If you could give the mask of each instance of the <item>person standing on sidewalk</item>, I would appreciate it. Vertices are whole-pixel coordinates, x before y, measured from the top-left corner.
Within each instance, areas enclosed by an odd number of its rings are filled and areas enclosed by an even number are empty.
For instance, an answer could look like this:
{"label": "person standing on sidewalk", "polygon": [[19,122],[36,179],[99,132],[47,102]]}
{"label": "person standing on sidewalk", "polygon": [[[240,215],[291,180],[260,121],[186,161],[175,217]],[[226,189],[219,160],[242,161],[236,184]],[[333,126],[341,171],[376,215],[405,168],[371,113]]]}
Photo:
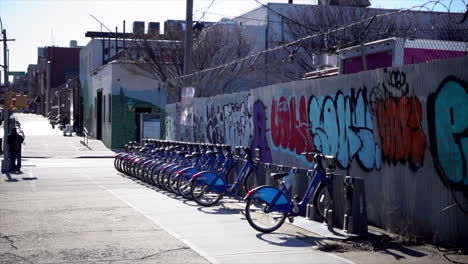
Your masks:
{"label": "person standing on sidewalk", "polygon": [[7,142],[9,146],[10,169],[13,173],[14,172],[20,173],[21,165],[21,148],[22,148],[21,144],[23,143],[24,139],[24,135],[17,134],[17,130],[14,126],[10,135],[8,135]]}

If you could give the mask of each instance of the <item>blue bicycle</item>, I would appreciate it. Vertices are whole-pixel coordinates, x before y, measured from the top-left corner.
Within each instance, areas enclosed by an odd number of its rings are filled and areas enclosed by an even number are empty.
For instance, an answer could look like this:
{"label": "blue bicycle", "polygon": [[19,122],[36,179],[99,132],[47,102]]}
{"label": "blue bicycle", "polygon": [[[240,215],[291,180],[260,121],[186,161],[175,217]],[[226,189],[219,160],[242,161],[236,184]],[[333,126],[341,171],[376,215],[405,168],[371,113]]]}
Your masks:
{"label": "blue bicycle", "polygon": [[[246,217],[250,225],[255,229],[261,232],[268,233],[272,232],[281,227],[287,216],[292,223],[294,217],[304,213],[312,197],[313,205],[317,213],[322,220],[326,220],[326,210],[332,208],[333,187],[331,178],[332,174],[331,172],[335,170],[335,158],[332,156],[325,156],[319,153],[307,152],[302,155],[311,155],[315,163],[314,170],[308,171],[307,176],[313,176],[307,189],[303,200],[301,201],[299,195],[292,198],[283,178],[291,173],[286,172],[284,173],[271,173],[273,179],[281,181],[280,185],[280,189],[272,186],[260,186],[250,191],[244,198],[247,202],[245,212]],[[324,158],[327,163],[327,168],[325,169],[322,162]]]}
{"label": "blue bicycle", "polygon": [[235,147],[237,157],[241,149],[245,152],[245,162],[240,172],[232,184],[228,183],[228,175],[238,164],[238,159],[234,158],[230,151],[226,151],[226,158],[221,169],[217,172],[205,171],[200,172],[193,175],[189,183],[191,195],[192,199],[202,206],[212,206],[222,199],[223,195],[228,195],[235,194],[240,185],[244,188],[245,193],[252,189],[258,185],[258,178],[257,173],[258,167],[256,163],[252,158],[251,149],[248,147]]}

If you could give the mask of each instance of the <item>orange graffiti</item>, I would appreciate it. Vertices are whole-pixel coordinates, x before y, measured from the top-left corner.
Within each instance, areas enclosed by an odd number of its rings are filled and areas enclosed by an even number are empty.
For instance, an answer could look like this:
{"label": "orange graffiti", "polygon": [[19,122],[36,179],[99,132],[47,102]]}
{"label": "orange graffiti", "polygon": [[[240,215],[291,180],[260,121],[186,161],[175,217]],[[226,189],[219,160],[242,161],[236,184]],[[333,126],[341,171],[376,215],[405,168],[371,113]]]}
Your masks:
{"label": "orange graffiti", "polygon": [[377,114],[378,130],[382,145],[383,157],[396,163],[397,161],[404,162],[408,161],[413,168],[417,169],[423,165],[424,154],[426,146],[425,136],[421,126],[422,118],[422,107],[417,97],[404,97],[396,98],[392,97],[378,102],[376,114]]}

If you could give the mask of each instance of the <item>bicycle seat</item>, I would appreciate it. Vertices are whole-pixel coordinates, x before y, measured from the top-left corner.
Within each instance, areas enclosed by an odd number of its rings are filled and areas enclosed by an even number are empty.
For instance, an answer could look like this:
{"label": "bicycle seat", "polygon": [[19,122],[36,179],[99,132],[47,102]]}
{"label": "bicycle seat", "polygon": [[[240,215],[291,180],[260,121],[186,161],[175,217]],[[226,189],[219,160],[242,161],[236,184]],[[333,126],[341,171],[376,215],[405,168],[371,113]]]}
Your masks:
{"label": "bicycle seat", "polygon": [[241,146],[241,150],[242,149],[246,152],[250,152],[251,148],[246,146]]}
{"label": "bicycle seat", "polygon": [[279,180],[288,175],[290,173],[286,172],[281,172],[283,173],[272,173],[271,176],[274,180]]}
{"label": "bicycle seat", "polygon": [[217,152],[213,151],[206,151],[206,155],[208,156],[212,156],[212,157],[216,155]]}
{"label": "bicycle seat", "polygon": [[179,149],[179,146],[172,146],[174,147],[170,147],[166,150],[169,151],[173,151]]}
{"label": "bicycle seat", "polygon": [[192,155],[194,157],[199,157],[203,154],[197,152],[193,152]]}

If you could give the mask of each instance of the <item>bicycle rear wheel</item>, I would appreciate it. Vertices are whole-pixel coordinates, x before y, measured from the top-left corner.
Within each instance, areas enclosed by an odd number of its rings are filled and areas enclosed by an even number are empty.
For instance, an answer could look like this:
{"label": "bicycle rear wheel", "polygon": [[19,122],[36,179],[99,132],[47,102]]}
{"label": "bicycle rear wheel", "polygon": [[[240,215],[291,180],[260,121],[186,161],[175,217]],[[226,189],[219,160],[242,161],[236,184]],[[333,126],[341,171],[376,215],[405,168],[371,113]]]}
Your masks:
{"label": "bicycle rear wheel", "polygon": [[172,192],[178,195],[180,195],[179,191],[177,187],[178,178],[179,178],[178,174],[179,170],[175,170],[177,171],[171,171],[170,176],[169,174],[168,184],[169,190],[170,188]]}
{"label": "bicycle rear wheel", "polygon": [[191,195],[193,199],[194,200],[200,205],[208,207],[209,206],[215,205],[219,200],[221,200],[223,195],[221,193],[212,191],[210,190],[210,186],[203,182],[200,182],[196,180],[192,182],[191,189]]}
{"label": "bicycle rear wheel", "polygon": [[284,222],[286,218],[286,213],[278,211],[269,211],[269,204],[263,200],[256,198],[252,198],[247,201],[245,213],[247,219],[249,223],[252,227],[258,231],[265,233],[269,233],[274,231],[281,227]]}
{"label": "bicycle rear wheel", "polygon": [[332,209],[332,205],[333,201],[331,193],[330,193],[328,188],[326,184],[320,183],[313,197],[313,205],[315,209],[317,214],[321,219],[323,221],[327,221],[326,215],[325,211],[328,209]]}

